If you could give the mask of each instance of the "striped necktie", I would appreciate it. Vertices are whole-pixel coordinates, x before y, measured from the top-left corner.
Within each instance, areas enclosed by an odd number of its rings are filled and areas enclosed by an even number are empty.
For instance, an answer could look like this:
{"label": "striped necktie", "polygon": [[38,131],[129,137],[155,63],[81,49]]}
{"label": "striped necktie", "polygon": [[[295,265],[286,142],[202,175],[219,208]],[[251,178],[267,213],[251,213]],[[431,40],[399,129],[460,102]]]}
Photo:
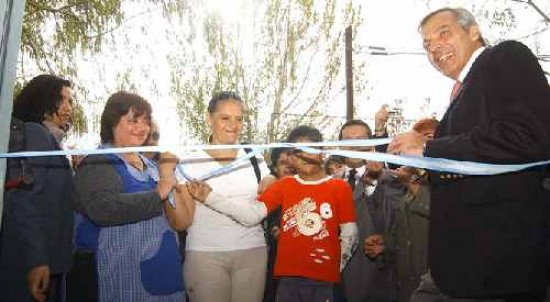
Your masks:
{"label": "striped necktie", "polygon": [[460,81],[456,81],[452,89],[451,96],[450,95],[450,99],[451,103],[455,99],[459,92],[462,84]]}

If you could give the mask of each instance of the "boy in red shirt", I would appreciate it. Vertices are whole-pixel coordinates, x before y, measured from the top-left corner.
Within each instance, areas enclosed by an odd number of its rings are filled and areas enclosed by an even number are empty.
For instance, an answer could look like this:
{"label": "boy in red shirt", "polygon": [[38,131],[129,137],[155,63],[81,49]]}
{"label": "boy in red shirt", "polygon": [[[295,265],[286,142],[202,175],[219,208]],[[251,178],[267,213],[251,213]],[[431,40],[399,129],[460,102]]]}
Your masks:
{"label": "boy in red shirt", "polygon": [[[188,184],[189,190],[193,197],[215,210],[231,217],[242,224],[251,226],[259,223],[266,215],[281,205],[282,215],[278,247],[274,273],[275,277],[279,279],[277,294],[277,301],[333,301],[333,285],[340,282],[340,272],[348,261],[357,242],[357,230],[351,189],[345,181],[327,176],[324,171],[322,154],[309,154],[296,149],[291,156],[293,166],[298,174],[294,176],[287,176],[276,181],[260,195],[257,202],[245,205],[231,203],[210,188],[206,183],[194,182]],[[299,126],[289,133],[287,141],[293,143],[322,142],[322,135],[317,129],[307,126]]]}

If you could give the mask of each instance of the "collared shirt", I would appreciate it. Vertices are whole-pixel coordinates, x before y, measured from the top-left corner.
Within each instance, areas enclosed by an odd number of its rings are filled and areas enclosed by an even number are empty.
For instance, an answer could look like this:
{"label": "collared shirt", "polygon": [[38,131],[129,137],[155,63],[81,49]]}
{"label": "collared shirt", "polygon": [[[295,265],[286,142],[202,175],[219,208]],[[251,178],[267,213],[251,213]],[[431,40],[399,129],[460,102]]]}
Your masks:
{"label": "collared shirt", "polygon": [[[138,154],[144,164],[144,169],[140,170],[131,165],[121,154],[116,153],[113,155],[122,160],[126,167],[130,175],[135,179],[142,182],[146,182],[151,177],[154,181],[158,181],[160,177],[159,175],[158,168],[154,162],[148,159],[144,156],[142,154]],[[116,147],[109,143],[105,143],[100,145],[99,149],[114,148]]]}
{"label": "collared shirt", "polygon": [[[472,54],[470,58],[460,73],[457,80],[455,81],[462,83],[468,74],[472,66],[475,61],[487,47],[483,46],[475,50]],[[427,141],[423,146],[422,156],[426,156],[426,151]]]}
{"label": "collared shirt", "polygon": [[[355,186],[356,186],[362,182],[363,175],[366,173],[367,169],[366,165],[364,165],[358,168],[347,168],[344,174],[344,180],[347,180],[349,176],[350,171],[353,169],[357,170],[356,171],[355,177]],[[369,196],[373,194],[375,190],[377,185],[377,181],[375,180],[370,184],[364,184],[365,188],[365,193],[368,197]]]}
{"label": "collared shirt", "polygon": [[66,132],[54,123],[50,121],[46,120],[45,119],[42,123],[53,135],[60,146],[61,146],[62,142],[66,135]]}
{"label": "collared shirt", "polygon": [[456,80],[462,83],[463,83],[472,66],[475,61],[479,56],[486,48],[487,47],[483,46],[475,50],[472,54],[470,58],[460,73],[458,79]]}
{"label": "collared shirt", "polygon": [[346,180],[347,182],[351,170],[354,169],[356,170],[355,179],[355,185],[357,185],[359,180],[361,180],[361,179],[363,175],[366,171],[366,165],[363,165],[363,166],[356,168],[349,168],[351,167],[346,168],[346,170],[344,174],[344,180]]}

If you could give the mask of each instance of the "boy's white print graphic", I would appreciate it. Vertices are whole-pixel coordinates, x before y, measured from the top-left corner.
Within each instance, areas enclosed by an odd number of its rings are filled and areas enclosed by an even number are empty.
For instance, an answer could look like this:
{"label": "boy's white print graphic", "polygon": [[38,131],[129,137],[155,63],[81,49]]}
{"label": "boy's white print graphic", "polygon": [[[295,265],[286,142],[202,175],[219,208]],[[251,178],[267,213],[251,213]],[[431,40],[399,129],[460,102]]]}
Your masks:
{"label": "boy's white print graphic", "polygon": [[322,263],[331,259],[330,256],[327,255],[325,250],[323,249],[318,248],[313,250],[315,251],[311,253],[310,252],[310,257],[312,257],[314,262],[318,264],[322,264]]}
{"label": "boy's white print graphic", "polygon": [[320,213],[322,218],[326,219],[330,219],[333,215],[332,210],[330,204],[325,202],[326,203],[322,203],[320,207]]}
{"label": "boy's white print graphic", "polygon": [[311,236],[317,235],[312,239],[319,240],[328,236],[329,236],[324,220],[329,219],[333,216],[332,210],[329,203],[322,203],[320,207],[320,214],[315,212],[317,206],[314,200],[308,197],[286,210],[283,216],[283,231],[285,232],[294,228],[293,236],[296,237],[300,235]]}
{"label": "boy's white print graphic", "polygon": [[297,223],[297,230],[300,234],[308,236],[312,236],[318,233],[321,229],[323,225],[322,219],[319,214],[310,212],[302,215],[296,215]]}

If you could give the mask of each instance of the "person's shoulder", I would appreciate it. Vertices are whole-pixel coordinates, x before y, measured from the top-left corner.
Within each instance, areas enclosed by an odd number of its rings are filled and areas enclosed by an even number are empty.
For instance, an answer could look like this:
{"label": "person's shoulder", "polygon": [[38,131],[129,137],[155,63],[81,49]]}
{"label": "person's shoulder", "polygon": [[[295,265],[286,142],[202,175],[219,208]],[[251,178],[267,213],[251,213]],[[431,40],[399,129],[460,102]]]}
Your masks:
{"label": "person's shoulder", "polygon": [[526,50],[530,51],[528,47],[524,44],[518,41],[512,40],[507,40],[499,43],[494,46],[493,45],[493,49],[498,50]]}
{"label": "person's shoulder", "polygon": [[351,188],[348,183],[344,180],[340,178],[336,178],[332,177],[325,182],[324,183],[333,187],[340,190],[348,189],[351,190]]}
{"label": "person's shoulder", "polygon": [[489,48],[491,53],[496,57],[494,58],[500,58],[514,56],[533,56],[532,51],[524,44],[518,41],[511,40],[507,40],[499,43]]}
{"label": "person's shoulder", "polygon": [[286,185],[292,183],[297,183],[296,178],[293,176],[284,176],[280,178],[274,182],[281,185]]}
{"label": "person's shoulder", "polygon": [[111,157],[105,154],[93,154],[91,155],[86,155],[82,161],[80,165],[80,167],[89,166],[110,165],[112,164],[112,160]]}
{"label": "person's shoulder", "polygon": [[27,150],[33,150],[37,151],[44,150],[52,150],[56,149],[55,139],[48,129],[43,125],[39,123],[31,122],[24,122],[24,128],[26,147]]}
{"label": "person's shoulder", "polygon": [[344,185],[348,185],[348,184],[344,179],[337,177],[329,177],[331,178],[327,179],[327,182],[337,186]]}
{"label": "person's shoulder", "polygon": [[48,138],[52,135],[51,134],[47,128],[43,125],[38,123],[32,122],[25,122],[24,125],[24,129],[27,139]]}
{"label": "person's shoulder", "polygon": [[49,134],[49,132],[44,125],[38,123],[32,122],[26,122],[24,123],[25,127],[25,132],[26,130],[27,134],[41,134],[45,135]]}

